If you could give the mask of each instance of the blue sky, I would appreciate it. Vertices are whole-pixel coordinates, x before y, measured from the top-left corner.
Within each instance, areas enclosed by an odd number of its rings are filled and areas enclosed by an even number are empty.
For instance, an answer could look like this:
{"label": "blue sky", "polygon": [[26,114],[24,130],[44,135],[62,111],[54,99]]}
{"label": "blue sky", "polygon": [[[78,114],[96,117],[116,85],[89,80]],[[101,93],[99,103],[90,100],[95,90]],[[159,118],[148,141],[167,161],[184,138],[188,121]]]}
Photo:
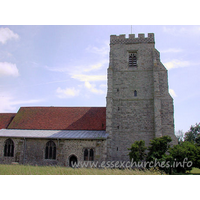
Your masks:
{"label": "blue sky", "polygon": [[[88,25],[40,26],[8,26],[4,25],[0,27],[0,112],[17,112],[21,106],[106,106],[107,78],[107,73],[109,53],[109,43],[110,35],[126,34],[127,37],[131,32],[131,25]],[[199,90],[200,86],[199,76],[200,72],[200,26],[191,26],[145,25],[132,25],[132,32],[133,34],[143,33],[147,36],[148,33],[155,33],[156,49],[161,53],[161,61],[168,70],[170,94],[174,97],[175,125],[175,131],[182,130],[185,132],[194,124],[200,122],[199,118],[200,108],[200,94]]]}

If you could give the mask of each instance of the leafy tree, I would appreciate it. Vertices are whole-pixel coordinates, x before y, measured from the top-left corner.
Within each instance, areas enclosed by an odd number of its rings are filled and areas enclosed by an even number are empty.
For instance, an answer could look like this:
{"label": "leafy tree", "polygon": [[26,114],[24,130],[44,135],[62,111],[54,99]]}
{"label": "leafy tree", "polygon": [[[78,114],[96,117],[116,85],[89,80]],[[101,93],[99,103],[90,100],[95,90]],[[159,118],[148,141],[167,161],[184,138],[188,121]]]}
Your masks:
{"label": "leafy tree", "polygon": [[[160,170],[164,170],[167,173],[172,173],[172,169],[174,172],[181,173],[185,173],[187,169],[188,170],[191,170],[193,166],[194,167],[200,168],[200,146],[197,145],[198,143],[191,142],[187,141],[183,141],[179,144],[174,146],[170,148],[170,142],[172,141],[171,137],[167,136],[162,136],[164,137],[154,138],[154,139],[150,141],[150,144],[148,148],[145,147],[145,143],[143,140],[139,141],[137,141],[131,146],[129,155],[131,161],[131,159],[132,159],[137,162],[144,160],[146,160],[146,167],[150,169],[150,162],[154,161],[153,162]],[[148,150],[148,154],[145,153],[146,149]]]}
{"label": "leafy tree", "polygon": [[154,158],[159,159],[164,158],[162,157],[167,155],[166,154],[170,146],[170,144],[169,144],[172,140],[170,136],[162,136],[164,137],[154,138],[155,139],[151,140],[150,145],[148,149],[149,153],[148,151],[147,160],[149,161],[153,161],[156,159]]}
{"label": "leafy tree", "polygon": [[186,141],[193,142],[200,146],[200,122],[198,125],[197,123],[193,126],[191,126],[189,131],[185,133],[185,137],[184,140]]}
{"label": "leafy tree", "polygon": [[196,158],[195,167],[200,168],[200,146],[197,146],[197,153]]}
{"label": "leafy tree", "polygon": [[183,142],[179,145],[174,145],[173,148],[170,148],[169,152],[173,159],[171,164],[175,171],[179,173],[181,172],[185,174],[186,170],[191,170],[193,166],[194,167],[199,167],[200,161],[200,148],[196,145],[193,143],[186,141],[184,142]]}
{"label": "leafy tree", "polygon": [[[154,163],[154,167],[156,167],[157,167],[161,170],[163,170],[167,173],[170,173],[170,168],[166,166],[166,162],[171,160],[172,159],[168,152],[168,151],[170,147],[170,143],[172,140],[170,136],[162,136],[164,137],[154,138],[154,139],[150,141],[150,147],[149,145],[148,150],[147,158],[146,160],[148,164],[147,163],[147,168],[151,167],[150,164],[152,162]],[[158,165],[156,166],[156,162]]]}
{"label": "leafy tree", "polygon": [[[151,161],[155,162],[160,163],[169,159],[169,155],[166,154],[170,146],[169,144],[172,140],[171,137],[167,136],[162,136],[164,137],[154,138],[155,139],[151,140],[150,145],[148,148],[148,154],[144,153],[147,148],[146,146],[145,148],[145,143],[143,140],[137,141],[134,143],[132,145],[130,149],[127,150],[131,150],[130,151],[129,155],[131,161],[132,159],[137,162],[144,160],[146,160],[146,166],[147,168],[152,167],[149,165]],[[163,171],[163,166],[162,169]]]}
{"label": "leafy tree", "polygon": [[145,146],[145,142],[142,140],[138,141],[137,141],[132,144],[131,148],[127,149],[130,150],[129,156],[130,158],[131,161],[132,159],[137,162],[144,160],[146,155],[145,150],[148,148],[146,147]]}

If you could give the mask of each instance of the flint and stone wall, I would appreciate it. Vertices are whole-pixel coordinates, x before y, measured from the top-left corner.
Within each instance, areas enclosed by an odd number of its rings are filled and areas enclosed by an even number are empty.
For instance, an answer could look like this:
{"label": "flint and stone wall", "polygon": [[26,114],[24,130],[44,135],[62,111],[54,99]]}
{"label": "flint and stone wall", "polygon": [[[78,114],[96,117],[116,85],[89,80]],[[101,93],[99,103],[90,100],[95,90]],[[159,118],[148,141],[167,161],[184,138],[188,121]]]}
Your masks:
{"label": "flint and stone wall", "polygon": [[[173,140],[173,144],[176,144],[176,140],[174,132],[173,100],[168,91],[168,83],[167,70],[160,61],[160,57],[159,52],[155,49],[154,34],[151,33],[145,38],[144,34],[139,34],[137,39],[134,34],[129,35],[129,38],[125,38],[125,35],[115,36],[111,36],[110,41],[110,61],[108,71],[108,86],[106,112],[106,130],[109,134],[108,143],[108,160],[129,160],[128,154],[128,150],[135,141],[140,140],[144,140],[146,145],[148,145],[151,139],[165,135],[171,136]],[[137,60],[137,67],[129,67],[129,56],[130,52],[136,54]],[[137,92],[137,96],[134,96],[135,89]]]}
{"label": "flint and stone wall", "polygon": [[52,140],[56,146],[56,160],[50,159],[45,159],[45,151],[46,143],[51,140],[45,139],[35,139],[25,138],[27,139],[21,138],[22,139],[10,138],[14,143],[14,157],[4,157],[4,148],[5,142],[7,138],[0,138],[0,164],[10,164],[13,162],[18,162],[19,164],[40,165],[50,165],[69,166],[69,160],[70,156],[75,155],[78,161],[84,161],[84,150],[93,148],[94,152],[94,161],[102,162],[102,161],[106,160],[106,140],[66,140],[62,139],[56,140]]}

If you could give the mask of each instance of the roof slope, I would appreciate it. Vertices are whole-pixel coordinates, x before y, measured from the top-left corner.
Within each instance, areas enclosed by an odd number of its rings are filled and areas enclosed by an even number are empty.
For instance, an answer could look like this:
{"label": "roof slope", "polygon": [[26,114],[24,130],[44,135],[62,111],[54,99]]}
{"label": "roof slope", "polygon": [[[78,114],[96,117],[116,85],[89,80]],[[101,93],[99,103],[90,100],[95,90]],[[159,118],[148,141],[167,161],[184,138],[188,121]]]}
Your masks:
{"label": "roof slope", "polygon": [[8,127],[8,129],[25,129],[46,130],[106,130],[106,107],[22,107],[18,112]]}
{"label": "roof slope", "polygon": [[105,130],[96,131],[92,130],[28,130],[10,129],[1,129],[0,132],[0,137],[22,138],[46,138],[53,139],[91,139],[102,140],[107,139],[108,135]]}
{"label": "roof slope", "polygon": [[5,128],[3,129],[7,128],[7,127],[12,120],[13,118],[16,114],[17,113],[0,113],[0,129]]}

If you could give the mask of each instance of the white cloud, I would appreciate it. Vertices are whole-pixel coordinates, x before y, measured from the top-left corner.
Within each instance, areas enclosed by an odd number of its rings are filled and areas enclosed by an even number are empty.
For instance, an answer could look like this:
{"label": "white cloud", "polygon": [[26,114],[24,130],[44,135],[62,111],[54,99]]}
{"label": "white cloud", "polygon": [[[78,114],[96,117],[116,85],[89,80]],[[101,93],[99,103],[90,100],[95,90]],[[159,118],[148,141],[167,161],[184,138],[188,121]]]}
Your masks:
{"label": "white cloud", "polygon": [[59,86],[56,91],[58,99],[59,98],[69,98],[74,97],[79,95],[80,90],[76,90],[75,88],[71,88],[61,89]]}
{"label": "white cloud", "polygon": [[96,63],[92,64],[85,65],[87,64],[72,66],[57,67],[53,67],[45,66],[45,67],[47,70],[52,71],[64,73],[66,72],[70,74],[71,75],[79,73],[94,71],[96,71],[100,69],[106,64],[108,64],[108,60],[104,59],[102,59],[102,60]]}
{"label": "white cloud", "polygon": [[172,97],[177,97],[177,96],[174,90],[173,89],[169,89],[169,92]]}
{"label": "white cloud", "polygon": [[105,56],[109,54],[109,42],[105,42],[105,46],[99,48],[94,46],[89,46],[85,49],[88,51],[102,56]]}
{"label": "white cloud", "polygon": [[91,93],[100,94],[105,94],[105,91],[104,90],[95,88],[97,86],[95,84],[91,84],[87,81],[85,82],[85,86],[88,90],[89,88],[89,91],[93,92]]}
{"label": "white cloud", "polygon": [[85,81],[83,82],[88,81],[103,81],[107,80],[107,76],[105,75],[89,75],[79,74],[76,74],[72,75],[72,77],[73,78],[80,81]]}
{"label": "white cloud", "polygon": [[13,77],[19,76],[19,74],[18,70],[16,66],[16,64],[14,64],[6,62],[0,62],[0,76],[15,76]]}
{"label": "white cloud", "polygon": [[65,72],[71,75],[71,76],[75,74],[81,74],[87,72],[96,71],[101,69],[104,67],[106,67],[107,68],[109,60],[107,57],[109,54],[109,42],[103,42],[106,44],[102,47],[88,46],[86,49],[87,52],[93,53],[98,55],[97,62],[93,63],[94,64],[88,63],[84,63],[83,64],[84,60],[79,62],[81,62],[81,64],[71,64],[67,66],[63,66],[59,67],[58,66],[54,67],[45,66],[46,69],[51,71],[60,72]]}
{"label": "white cloud", "polygon": [[15,33],[11,30],[8,28],[0,28],[0,41],[3,45],[4,44],[9,40],[14,39],[19,39],[19,35]]}
{"label": "white cloud", "polygon": [[163,29],[164,32],[174,34],[178,34],[183,33],[186,29],[184,27],[178,26],[164,26]]}
{"label": "white cloud", "polygon": [[164,62],[165,67],[169,70],[175,68],[185,67],[190,65],[191,64],[187,61],[173,60],[172,61],[165,63]]}
{"label": "white cloud", "polygon": [[94,65],[90,65],[87,67],[83,67],[83,71],[86,72],[97,70],[101,69],[102,68],[104,64],[108,64],[108,60],[103,60],[98,63],[92,64]]}
{"label": "white cloud", "polygon": [[108,86],[106,84],[102,84],[101,83],[100,88],[106,88]]}
{"label": "white cloud", "polygon": [[33,104],[38,103],[44,101],[43,99],[39,99],[23,100],[16,100],[13,95],[11,95],[7,93],[1,93],[0,96],[0,113],[9,112],[18,112],[16,111],[20,108],[19,107],[15,105],[19,105],[21,104],[22,106],[26,104],[26,105],[29,104]]}
{"label": "white cloud", "polygon": [[[106,85],[104,84],[99,85],[99,87],[92,83],[90,82],[106,81],[107,79],[107,75],[100,75],[100,73],[97,73],[97,75],[91,73],[95,71],[97,71],[103,68],[108,66],[108,59],[105,59],[105,56],[108,55],[109,51],[109,46],[106,42],[106,45],[100,48],[91,46],[87,47],[86,51],[88,51],[97,54],[99,58],[97,62],[93,64],[89,64],[83,63],[80,65],[67,66],[59,67],[50,67],[46,66],[45,68],[51,71],[66,73],[72,78],[81,82],[84,82],[79,87],[80,90],[73,88],[67,88],[65,89],[57,88],[56,92],[58,97],[61,98],[68,98],[78,96],[83,87],[88,91],[94,94],[105,94],[106,89]],[[87,93],[82,95],[84,95],[88,97]]]}

